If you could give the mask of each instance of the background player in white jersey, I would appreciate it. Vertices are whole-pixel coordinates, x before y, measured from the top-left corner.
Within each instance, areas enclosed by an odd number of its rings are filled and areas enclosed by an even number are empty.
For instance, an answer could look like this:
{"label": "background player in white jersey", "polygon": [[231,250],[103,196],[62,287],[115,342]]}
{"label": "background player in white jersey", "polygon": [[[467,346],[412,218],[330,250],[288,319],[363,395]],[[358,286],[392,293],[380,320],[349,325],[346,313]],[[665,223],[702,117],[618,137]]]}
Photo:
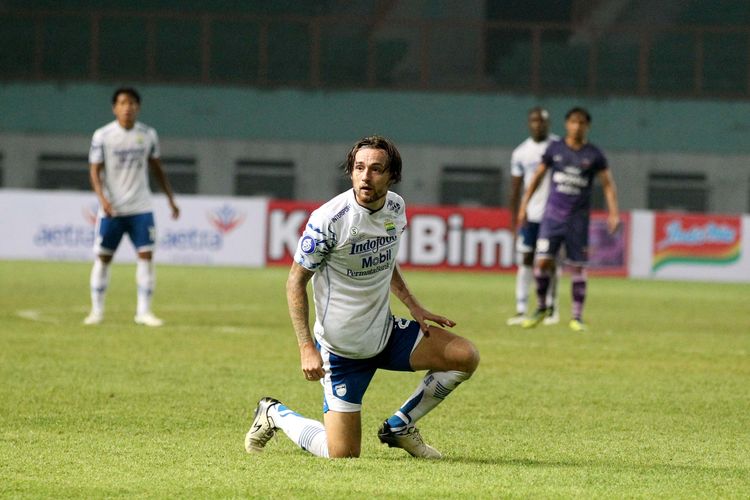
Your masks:
{"label": "background player in white jersey", "polygon": [[[533,268],[536,242],[549,191],[549,174],[544,178],[529,202],[526,221],[519,229],[516,224],[521,198],[536,170],[546,149],[550,142],[559,140],[558,136],[549,133],[549,113],[541,107],[535,107],[528,112],[528,125],[530,136],[513,151],[511,158],[511,178],[512,182],[510,199],[511,215],[511,229],[514,234],[518,231],[516,248],[521,257],[517,272],[515,293],[516,299],[516,314],[507,320],[507,325],[520,325],[525,318],[528,310],[528,301],[534,276]],[[557,284],[560,274],[559,266],[552,277],[548,292],[549,316],[544,319],[544,324],[555,324],[559,322],[559,314],[557,304]]]}
{"label": "background player in white jersey", "polygon": [[[426,310],[411,292],[403,278],[396,261],[401,236],[406,224],[405,200],[388,189],[400,180],[402,163],[398,150],[390,141],[376,135],[359,140],[347,155],[345,170],[352,180],[353,188],[335,197],[312,213],[299,242],[287,283],[287,297],[290,315],[299,345],[302,371],[307,381],[322,381],[324,392],[324,423],[303,417],[273,398],[261,398],[244,442],[247,452],[260,451],[279,428],[299,446],[315,455],[330,458],[359,456],[361,448],[361,398],[378,368],[400,371],[429,370],[417,389],[395,413],[384,422],[378,433],[379,441],[390,446],[402,448],[415,457],[440,458],[441,454],[423,441],[415,425],[416,421],[434,408],[456,387],[471,376],[479,363],[479,354],[471,342],[444,329],[455,325],[454,321]],[[389,290],[405,304],[414,320],[393,317],[389,305]],[[313,337],[309,324],[307,282],[312,279],[316,318]]]}
{"label": "background player in white jersey", "polygon": [[127,233],[138,253],[136,269],[137,294],[136,323],[151,326],[161,326],[162,321],[151,312],[151,301],[155,283],[153,256],[156,235],[148,177],[149,166],[166,195],[175,219],[179,216],[179,209],[175,203],[171,187],[161,166],[158,137],[154,129],[136,121],[140,106],[140,97],[136,90],[131,88],[118,88],[112,96],[112,109],[116,120],[96,130],[93,136],[89,157],[91,182],[100,204],[97,219],[96,257],[90,277],[92,308],[84,323],[88,325],[98,324],[103,320],[105,295],[109,280],[109,265],[123,235]]}

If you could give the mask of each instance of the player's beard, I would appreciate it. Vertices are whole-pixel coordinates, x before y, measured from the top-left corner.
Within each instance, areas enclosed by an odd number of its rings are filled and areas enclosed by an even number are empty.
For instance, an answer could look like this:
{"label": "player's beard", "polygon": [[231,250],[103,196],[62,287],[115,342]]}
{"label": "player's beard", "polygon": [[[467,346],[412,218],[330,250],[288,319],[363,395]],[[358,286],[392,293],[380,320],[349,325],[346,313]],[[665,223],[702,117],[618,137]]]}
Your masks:
{"label": "player's beard", "polygon": [[380,200],[386,196],[388,191],[387,187],[380,191],[373,187],[369,187],[369,190],[364,191],[361,187],[355,189],[356,198],[359,204],[367,206],[376,204]]}

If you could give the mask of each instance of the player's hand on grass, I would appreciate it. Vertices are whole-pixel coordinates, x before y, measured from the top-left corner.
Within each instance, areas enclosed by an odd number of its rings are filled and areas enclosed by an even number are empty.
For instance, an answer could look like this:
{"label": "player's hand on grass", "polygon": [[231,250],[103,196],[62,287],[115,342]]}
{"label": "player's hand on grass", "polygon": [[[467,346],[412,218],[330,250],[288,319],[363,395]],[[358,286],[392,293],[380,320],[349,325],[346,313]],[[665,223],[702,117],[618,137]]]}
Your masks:
{"label": "player's hand on grass", "polygon": [[324,377],[325,373],[323,369],[323,362],[320,353],[312,342],[306,342],[300,346],[301,368],[305,379],[309,381],[317,381]]}

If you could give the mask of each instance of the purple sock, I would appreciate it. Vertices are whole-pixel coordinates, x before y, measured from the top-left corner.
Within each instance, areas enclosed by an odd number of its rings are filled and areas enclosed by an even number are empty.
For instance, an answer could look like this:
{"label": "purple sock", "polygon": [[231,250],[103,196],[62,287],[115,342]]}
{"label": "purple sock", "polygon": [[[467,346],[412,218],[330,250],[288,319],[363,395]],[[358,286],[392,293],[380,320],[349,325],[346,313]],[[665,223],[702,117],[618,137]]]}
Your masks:
{"label": "purple sock", "polygon": [[547,294],[550,284],[551,276],[548,270],[536,267],[534,272],[537,288],[538,309],[542,310],[547,308],[546,300]]}
{"label": "purple sock", "polygon": [[572,315],[574,319],[581,320],[582,318],[582,313],[586,295],[587,279],[585,271],[580,271],[582,272],[573,274],[571,278],[572,284]]}

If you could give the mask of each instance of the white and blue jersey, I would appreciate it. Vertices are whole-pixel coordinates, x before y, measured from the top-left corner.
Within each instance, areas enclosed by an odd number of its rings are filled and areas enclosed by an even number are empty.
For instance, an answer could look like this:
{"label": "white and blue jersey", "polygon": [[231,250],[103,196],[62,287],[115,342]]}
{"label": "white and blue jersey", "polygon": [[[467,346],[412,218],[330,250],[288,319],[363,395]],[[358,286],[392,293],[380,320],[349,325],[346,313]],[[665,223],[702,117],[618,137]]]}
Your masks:
{"label": "white and blue jersey", "polygon": [[[548,146],[553,141],[559,140],[558,136],[551,134],[544,141],[536,142],[530,137],[523,142],[512,151],[511,162],[511,176],[516,177],[523,177],[523,183],[524,189],[528,188],[531,179],[542,161],[542,157]],[[529,201],[527,208],[527,220],[530,222],[540,222],[544,212],[545,206],[549,192],[550,180],[550,175],[545,175],[534,194]]]}
{"label": "white and blue jersey", "polygon": [[294,259],[299,265],[315,273],[312,280],[316,317],[314,332],[317,342],[328,352],[351,359],[362,359],[374,357],[384,349],[389,339],[393,324],[389,303],[391,277],[396,263],[401,236],[406,226],[405,202],[398,194],[388,191],[383,209],[373,212],[356,203],[354,191],[350,189],[326,203],[312,213],[298,244]]}
{"label": "white and blue jersey", "polygon": [[110,202],[115,216],[126,216],[152,211],[152,202],[148,179],[148,159],[159,158],[160,153],[158,137],[154,129],[138,122],[130,129],[125,129],[116,120],[96,130],[93,136],[89,154],[89,164],[103,164],[103,184],[105,195]]}

